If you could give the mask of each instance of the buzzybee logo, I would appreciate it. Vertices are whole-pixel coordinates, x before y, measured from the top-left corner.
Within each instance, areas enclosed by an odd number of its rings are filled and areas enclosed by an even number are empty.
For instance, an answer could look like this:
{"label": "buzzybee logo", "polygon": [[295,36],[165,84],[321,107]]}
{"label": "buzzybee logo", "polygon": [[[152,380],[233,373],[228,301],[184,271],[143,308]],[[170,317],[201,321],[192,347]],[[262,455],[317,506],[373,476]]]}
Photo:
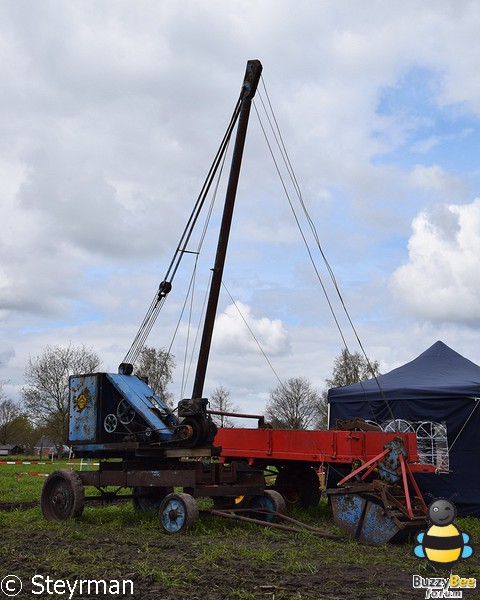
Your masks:
{"label": "buzzybee logo", "polygon": [[426,532],[420,532],[416,537],[418,544],[413,550],[414,555],[419,558],[426,558],[431,565],[437,568],[450,571],[453,566],[461,559],[470,558],[473,554],[473,548],[469,545],[470,535],[465,532],[461,532],[453,522],[458,513],[452,501],[444,498],[440,498],[433,501],[428,508],[428,515],[431,525]]}

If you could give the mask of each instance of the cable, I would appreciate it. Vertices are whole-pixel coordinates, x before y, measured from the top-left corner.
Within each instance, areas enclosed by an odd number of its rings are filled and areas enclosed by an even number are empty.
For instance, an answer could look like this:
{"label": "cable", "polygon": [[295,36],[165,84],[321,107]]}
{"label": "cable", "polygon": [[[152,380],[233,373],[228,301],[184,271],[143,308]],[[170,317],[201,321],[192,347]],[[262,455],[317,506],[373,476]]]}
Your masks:
{"label": "cable", "polygon": [[224,282],[222,280],[222,285],[226,291],[232,302],[249,331],[261,352],[272,371],[279,382],[280,386],[284,389],[284,385],[274,368],[263,349],[259,341],[242,313],[240,309],[227,288]]}
{"label": "cable", "polygon": [[[382,390],[380,384],[355,327],[345,303],[332,268],[325,255],[314,223],[304,202],[300,187],[290,160],[273,110],[265,83],[262,76],[262,83],[272,116],[271,120],[261,94],[258,94],[278,148],[297,195],[300,204],[317,246],[319,250],[341,304],[370,370],[382,395],[384,402],[394,421],[394,415],[389,402]],[[259,113],[255,104],[255,110],[274,164],[280,179],[295,220],[307,250],[311,262],[328,304],[329,308],[341,337],[348,356],[351,357],[346,340],[330,299],[314,259],[293,204],[274,154]],[[368,398],[361,380],[361,386],[373,417],[376,418],[375,412]]]}
{"label": "cable", "polygon": [[122,362],[134,364],[138,357],[165,301],[165,299],[171,288],[172,283],[184,254],[187,253],[187,247],[205,201],[215,176],[220,167],[224,162],[224,158],[236,123],[240,113],[243,89],[237,102],[225,134],[199,194],[193,210],[188,220],[178,245],[165,276],[158,289],[150,305],[130,348]]}
{"label": "cable", "polygon": [[473,398],[475,402],[475,403],[474,407],[465,421],[462,427],[452,443],[448,449],[449,453],[457,441],[461,433],[462,433],[473,414],[477,408],[480,404],[480,398]]}
{"label": "cable", "polygon": [[[199,325],[197,329],[188,364],[188,368],[185,375],[182,376],[182,382],[181,393],[183,398],[185,388],[189,375],[191,366],[193,362],[193,358],[197,345],[199,334],[201,329]],[[205,291],[204,298],[201,311],[199,318],[199,324],[203,321],[204,316],[206,308],[212,275],[212,271],[210,271],[210,278],[207,286]]]}

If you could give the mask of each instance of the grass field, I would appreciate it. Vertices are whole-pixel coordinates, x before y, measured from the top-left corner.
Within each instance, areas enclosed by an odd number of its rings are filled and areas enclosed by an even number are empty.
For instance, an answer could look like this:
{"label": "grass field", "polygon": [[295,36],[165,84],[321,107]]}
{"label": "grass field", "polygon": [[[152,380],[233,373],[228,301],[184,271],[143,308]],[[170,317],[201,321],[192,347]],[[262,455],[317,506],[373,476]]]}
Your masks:
{"label": "grass field", "polygon": [[[362,546],[354,540],[338,541],[316,537],[308,533],[293,534],[212,517],[202,517],[185,535],[171,536],[161,533],[155,515],[135,514],[130,500],[116,505],[86,507],[81,519],[59,523],[44,521],[38,506],[25,510],[0,511],[0,580],[11,573],[23,580],[24,586],[17,598],[104,598],[103,588],[70,591],[64,581],[91,580],[110,582],[127,580],[132,582],[133,596],[130,588],[109,594],[114,597],[164,600],[181,598],[215,600],[232,598],[309,599],[330,599],[367,598],[374,599],[425,598],[425,590],[412,588],[412,574],[428,577],[446,577],[445,572],[435,570],[425,561],[412,556],[413,543],[374,547]],[[59,468],[79,468],[79,465],[45,461],[46,465],[0,465],[0,502],[38,501],[44,479],[27,473],[47,473]],[[480,521],[472,518],[455,520],[459,529],[470,532],[477,553],[473,558],[461,562],[455,572],[464,577],[474,577],[480,582]],[[323,500],[316,508],[294,514],[297,518],[333,533],[340,533],[332,523],[329,506]],[[463,592],[464,598],[480,598],[480,589]],[[47,590],[47,576],[52,579]],[[57,581],[56,593],[52,586]]]}

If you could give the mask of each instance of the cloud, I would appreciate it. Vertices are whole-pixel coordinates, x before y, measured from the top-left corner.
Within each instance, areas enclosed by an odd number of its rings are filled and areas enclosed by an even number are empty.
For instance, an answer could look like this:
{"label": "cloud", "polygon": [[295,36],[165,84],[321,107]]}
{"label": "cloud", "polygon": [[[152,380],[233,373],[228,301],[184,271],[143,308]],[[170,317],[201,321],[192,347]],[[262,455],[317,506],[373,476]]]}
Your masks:
{"label": "cloud", "polygon": [[[382,350],[372,357],[392,366],[419,353],[433,329],[417,327],[424,314],[410,306],[409,321],[390,310],[385,282],[401,262],[413,217],[419,219],[411,239],[430,260],[413,257],[393,278],[400,299],[413,302],[397,279],[408,278],[429,294],[425,274],[433,275],[441,291],[455,276],[457,290],[472,289],[465,269],[469,245],[459,239],[467,232],[467,206],[459,203],[474,196],[479,176],[475,161],[451,160],[455,142],[455,156],[473,155],[480,113],[478,2],[466,0],[459,6],[446,0],[431,4],[408,0],[400,4],[371,2],[266,0],[252,11],[245,0],[197,2],[107,0],[63,3],[51,0],[40,3],[14,0],[0,3],[0,67],[3,73],[0,124],[1,231],[0,240],[0,275],[1,377],[21,387],[25,361],[48,344],[85,343],[101,353],[106,368],[115,370],[128,347],[172,255],[237,99],[247,58],[261,58],[268,93],[307,206],[351,310],[364,326],[364,342]],[[302,241],[296,244],[297,232],[256,118],[252,111],[225,274],[265,351],[274,358],[280,375],[307,376],[321,386],[341,345],[311,271]],[[213,349],[207,376],[230,389],[239,404],[242,396],[259,399],[278,382],[255,364],[260,351],[232,306],[217,318],[219,355]],[[165,346],[163,335],[177,320],[179,276],[167,304],[161,332],[148,343]],[[452,333],[446,322],[436,321],[438,330],[449,331],[448,343],[477,347],[474,335]],[[447,262],[451,273],[445,282],[432,260]],[[396,100],[390,113],[381,112],[386,90]],[[425,205],[447,204],[443,211],[425,211]],[[441,337],[435,333],[426,347]]]}
{"label": "cloud", "polygon": [[218,351],[239,357],[246,353],[260,353],[259,346],[267,356],[277,356],[287,353],[290,348],[288,333],[279,319],[272,320],[266,317],[260,318],[254,318],[251,307],[241,302],[229,305],[216,319],[215,334],[215,345]]}
{"label": "cloud", "polygon": [[442,205],[423,211],[413,220],[412,227],[413,231],[408,244],[409,262],[399,268],[393,273],[390,283],[391,292],[398,304],[418,317],[434,321],[455,321],[475,325],[480,316],[480,271],[478,267],[478,258],[480,251],[480,197],[469,204],[459,205]]}
{"label": "cloud", "polygon": [[420,154],[427,153],[438,145],[454,143],[457,141],[461,142],[466,139],[476,131],[474,129],[469,127],[455,132],[455,134],[436,135],[432,135],[420,140],[413,144],[411,150]]}
{"label": "cloud", "polygon": [[416,187],[425,191],[431,192],[433,191],[439,194],[442,194],[448,197],[457,197],[465,192],[466,187],[460,178],[447,171],[438,165],[420,165],[416,164],[411,170],[407,177],[412,187]]}

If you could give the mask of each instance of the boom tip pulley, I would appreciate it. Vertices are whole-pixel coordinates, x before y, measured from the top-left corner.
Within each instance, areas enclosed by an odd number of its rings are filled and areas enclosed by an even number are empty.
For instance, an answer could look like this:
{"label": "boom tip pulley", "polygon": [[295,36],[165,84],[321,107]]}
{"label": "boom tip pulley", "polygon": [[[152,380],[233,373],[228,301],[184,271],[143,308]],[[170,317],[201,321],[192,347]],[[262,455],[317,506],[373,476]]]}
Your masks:
{"label": "boom tip pulley", "polygon": [[157,298],[157,302],[166,297],[171,290],[172,286],[171,282],[163,280],[160,284],[158,289]]}

